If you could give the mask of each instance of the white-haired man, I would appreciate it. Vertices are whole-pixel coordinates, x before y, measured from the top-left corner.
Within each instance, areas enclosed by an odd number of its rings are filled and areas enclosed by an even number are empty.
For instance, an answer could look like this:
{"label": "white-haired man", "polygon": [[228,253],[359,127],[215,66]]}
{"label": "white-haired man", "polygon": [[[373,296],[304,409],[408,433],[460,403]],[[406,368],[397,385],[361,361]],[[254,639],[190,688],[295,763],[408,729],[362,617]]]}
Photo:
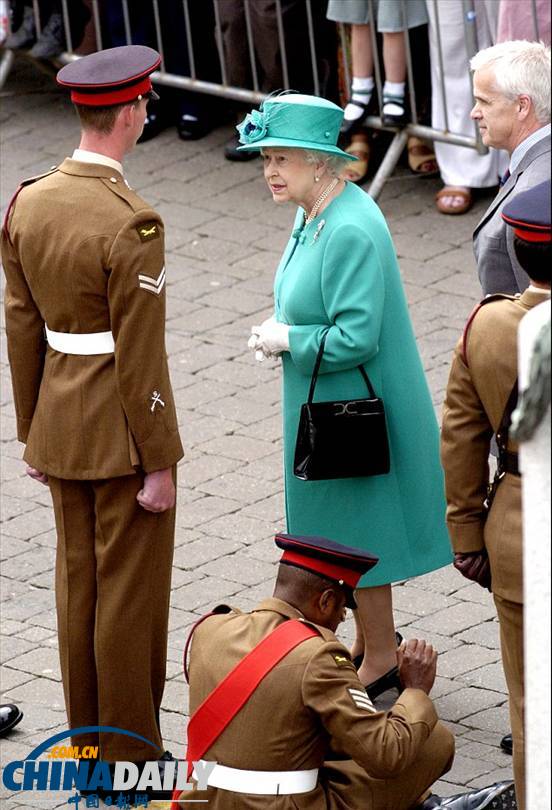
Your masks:
{"label": "white-haired man", "polygon": [[506,225],[501,215],[504,204],[515,195],[550,178],[551,139],[550,134],[551,102],[550,49],[542,43],[511,40],[480,51],[470,62],[473,70],[475,105],[470,116],[478,122],[483,142],[487,146],[506,150],[510,156],[509,167],[503,178],[500,190],[474,231],[474,249],[480,280],[484,294],[523,292],[529,284],[529,279],[516,258],[513,246],[513,232]]}

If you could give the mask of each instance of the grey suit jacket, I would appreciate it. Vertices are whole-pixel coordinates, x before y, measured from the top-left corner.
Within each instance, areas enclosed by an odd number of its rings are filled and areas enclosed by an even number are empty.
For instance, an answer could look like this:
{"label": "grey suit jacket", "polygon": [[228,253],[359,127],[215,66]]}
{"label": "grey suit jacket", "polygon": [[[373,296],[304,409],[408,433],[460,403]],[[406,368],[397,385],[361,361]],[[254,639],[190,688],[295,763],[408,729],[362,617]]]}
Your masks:
{"label": "grey suit jacket", "polygon": [[530,148],[514,172],[500,190],[474,231],[474,251],[477,264],[479,278],[485,295],[501,292],[512,294],[524,291],[529,284],[529,278],[519,264],[515,255],[513,243],[514,235],[513,228],[506,225],[501,215],[504,203],[514,195],[550,178],[551,174],[551,137],[547,136]]}

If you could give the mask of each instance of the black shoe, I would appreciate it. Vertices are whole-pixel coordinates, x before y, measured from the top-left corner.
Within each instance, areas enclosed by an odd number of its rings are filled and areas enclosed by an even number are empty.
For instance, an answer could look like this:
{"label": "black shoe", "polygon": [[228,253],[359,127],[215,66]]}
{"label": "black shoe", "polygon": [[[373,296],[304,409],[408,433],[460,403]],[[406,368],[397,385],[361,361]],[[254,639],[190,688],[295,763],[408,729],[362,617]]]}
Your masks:
{"label": "black shoe", "polygon": [[36,33],[33,10],[31,6],[26,6],[24,10],[22,21],[18,28],[10,34],[4,44],[4,48],[15,50],[22,49],[31,45],[35,42],[36,37]]}
{"label": "black shoe", "polygon": [[[358,672],[363,662],[364,654],[357,655],[353,660],[353,663]],[[403,637],[400,632],[396,631],[395,635],[397,643],[397,647],[399,647],[403,641]]]}
{"label": "black shoe", "polygon": [[64,51],[66,46],[62,14],[54,11],[50,16],[40,35],[35,44],[30,51],[30,56],[39,59],[48,59],[58,55]]}
{"label": "black shoe", "polygon": [[357,119],[349,120],[344,118],[340,128],[340,138],[354,133],[357,129],[361,128],[369,113],[369,111],[372,106],[371,101],[366,103],[351,100],[348,103],[352,104],[363,111]]}
{"label": "black shoe", "polygon": [[509,733],[502,738],[500,743],[500,747],[506,754],[513,755],[513,740],[512,735],[513,734]]}
{"label": "black shoe", "polygon": [[[402,96],[396,96],[385,94],[383,97],[383,105],[381,118],[383,126],[398,127],[404,127],[408,121],[408,117],[405,106],[405,98]],[[400,109],[400,112],[390,112],[385,110],[388,105],[392,105]]]}
{"label": "black shoe", "polygon": [[204,137],[211,131],[212,127],[205,114],[197,115],[190,112],[183,111],[179,116],[176,127],[179,137],[183,140],[197,140]]}
{"label": "black shoe", "polygon": [[167,128],[172,124],[171,118],[160,104],[155,101],[150,101],[148,105],[146,118],[143,131],[137,143],[144,143],[154,138]]}
{"label": "black shoe", "polygon": [[241,145],[240,143],[238,134],[236,134],[224,145],[224,156],[227,160],[239,162],[244,162],[249,161],[258,157],[260,153],[256,151],[238,151],[238,147]]}
{"label": "black shoe", "polygon": [[419,806],[419,810],[435,810],[439,808],[448,808],[448,810],[517,810],[517,805],[514,786],[513,782],[503,782],[479,790],[443,799],[433,795],[428,798],[423,804]]}
{"label": "black shoe", "polygon": [[0,707],[0,737],[4,736],[20,722],[24,716],[22,711],[14,704],[2,704]]}

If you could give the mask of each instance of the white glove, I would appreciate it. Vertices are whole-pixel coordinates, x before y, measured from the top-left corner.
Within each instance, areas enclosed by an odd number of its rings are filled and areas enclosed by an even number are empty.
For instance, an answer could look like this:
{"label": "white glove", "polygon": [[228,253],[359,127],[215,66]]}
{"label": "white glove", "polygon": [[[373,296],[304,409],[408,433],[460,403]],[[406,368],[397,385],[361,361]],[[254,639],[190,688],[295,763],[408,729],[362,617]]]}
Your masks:
{"label": "white glove", "polygon": [[265,358],[276,357],[280,355],[283,351],[289,351],[289,335],[290,325],[278,322],[273,316],[263,322],[260,326],[253,326],[251,329],[251,337],[248,342],[248,347],[256,350],[256,359],[261,360]]}

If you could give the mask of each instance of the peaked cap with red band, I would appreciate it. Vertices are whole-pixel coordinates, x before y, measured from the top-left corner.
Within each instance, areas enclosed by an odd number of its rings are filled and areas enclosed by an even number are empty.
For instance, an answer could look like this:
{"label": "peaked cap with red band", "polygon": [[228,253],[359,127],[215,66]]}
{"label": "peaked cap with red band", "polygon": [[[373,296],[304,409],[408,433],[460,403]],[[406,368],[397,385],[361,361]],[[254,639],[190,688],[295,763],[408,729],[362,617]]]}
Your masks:
{"label": "peaked cap with red band", "polygon": [[63,67],[57,74],[57,81],[60,85],[71,88],[71,100],[76,104],[93,107],[105,107],[128,103],[138,100],[146,95],[157,100],[158,95],[154,93],[150,76],[160,65],[162,57],[154,50],[146,46],[128,45],[99,51],[80,58]]}
{"label": "peaked cap with red band", "polygon": [[502,217],[509,226],[513,227],[515,236],[526,242],[535,243],[545,243],[551,241],[551,181],[547,180],[531,188],[518,194],[503,207]]}
{"label": "peaked cap with red band", "polygon": [[362,576],[377,564],[379,558],[368,552],[364,552],[358,549],[346,546],[326,538],[313,536],[296,536],[285,534],[278,534],[275,538],[276,545],[284,551],[280,563],[301,568],[322,577],[336,582],[344,588],[347,598],[347,607],[356,607],[352,594]]}

